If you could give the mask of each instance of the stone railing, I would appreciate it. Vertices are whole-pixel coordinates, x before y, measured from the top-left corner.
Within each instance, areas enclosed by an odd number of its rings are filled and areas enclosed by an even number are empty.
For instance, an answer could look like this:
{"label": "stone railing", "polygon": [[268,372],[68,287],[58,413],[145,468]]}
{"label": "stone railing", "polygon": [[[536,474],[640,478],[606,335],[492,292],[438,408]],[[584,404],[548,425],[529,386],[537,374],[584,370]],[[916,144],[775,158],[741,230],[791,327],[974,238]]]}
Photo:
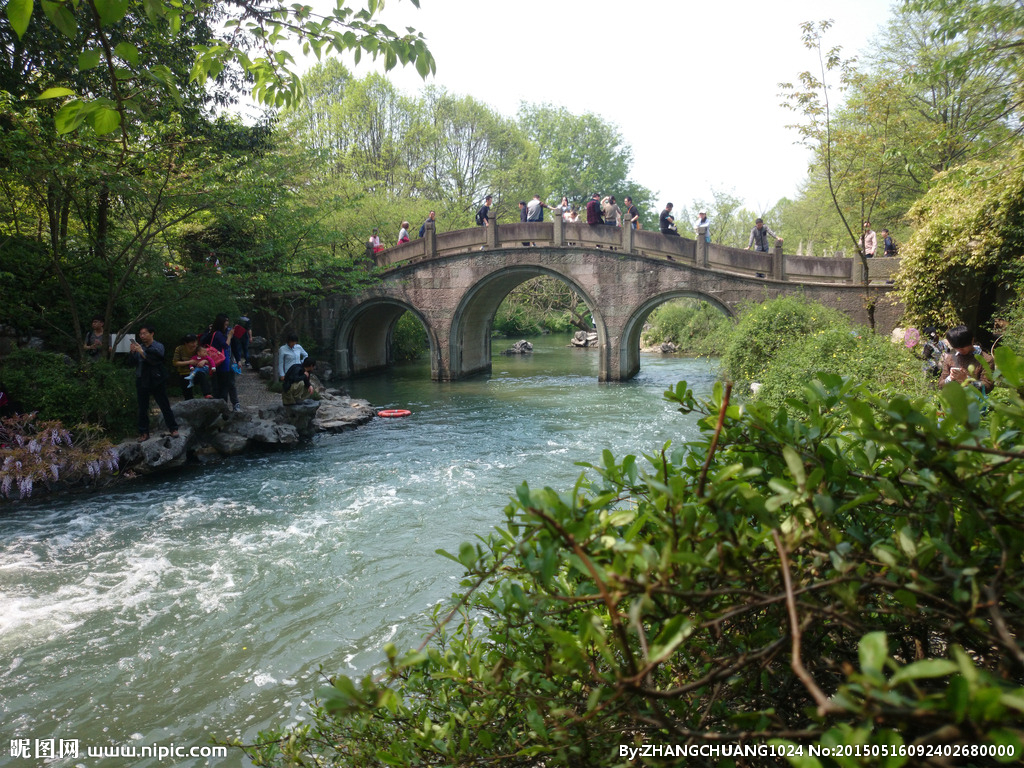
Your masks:
{"label": "stone railing", "polygon": [[[367,245],[367,256],[379,266],[393,267],[465,253],[519,247],[592,248],[682,263],[697,267],[773,280],[806,283],[827,283],[860,284],[864,282],[864,268],[860,258],[839,258],[783,255],[781,241],[776,241],[773,251],[766,253],[707,243],[700,232],[697,240],[664,235],[657,231],[565,222],[556,218],[547,222],[498,224],[495,220],[489,226],[458,230],[437,234],[433,226],[426,226],[424,237],[373,254],[371,246]],[[870,283],[889,281],[899,268],[900,258],[875,258],[868,261]]]}

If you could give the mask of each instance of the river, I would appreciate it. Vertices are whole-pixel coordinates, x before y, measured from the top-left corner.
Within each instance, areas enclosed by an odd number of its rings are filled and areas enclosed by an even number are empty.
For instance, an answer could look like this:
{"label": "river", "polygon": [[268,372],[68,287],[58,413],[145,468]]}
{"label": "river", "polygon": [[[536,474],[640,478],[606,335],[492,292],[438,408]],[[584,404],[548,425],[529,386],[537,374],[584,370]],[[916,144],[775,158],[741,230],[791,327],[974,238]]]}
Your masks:
{"label": "river", "polygon": [[[385,641],[410,648],[425,630],[424,612],[457,589],[459,568],[434,550],[458,551],[458,544],[501,523],[505,504],[519,483],[568,489],[582,470],[575,461],[598,462],[605,446],[618,455],[656,451],[665,440],[687,440],[697,434],[695,422],[662,399],[662,391],[684,378],[700,394],[710,393],[715,367],[704,360],[643,355],[641,373],[631,382],[599,385],[596,351],[566,348],[567,337],[535,338],[535,352],[521,357],[494,356],[493,374],[455,383],[431,383],[427,364],[408,365],[351,383],[352,394],[383,407],[409,408],[414,414],[404,419],[378,419],[355,431],[323,437],[294,452],[248,457],[102,493],[0,508],[0,765],[39,765],[42,759],[12,755],[11,739],[26,753],[54,748],[56,766],[247,765],[238,750],[222,758],[172,760],[85,757],[86,748],[154,747],[203,748],[214,737],[254,738],[258,730],[300,721],[321,682],[317,671],[364,674],[380,664]],[[77,740],[78,760],[67,757]]]}

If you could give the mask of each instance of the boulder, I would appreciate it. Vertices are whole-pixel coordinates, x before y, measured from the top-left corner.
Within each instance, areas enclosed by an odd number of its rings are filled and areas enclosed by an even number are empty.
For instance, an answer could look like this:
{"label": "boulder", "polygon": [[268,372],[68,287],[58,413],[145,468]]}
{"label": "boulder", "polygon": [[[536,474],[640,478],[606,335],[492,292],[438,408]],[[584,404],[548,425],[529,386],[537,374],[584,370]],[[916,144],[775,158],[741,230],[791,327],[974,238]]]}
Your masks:
{"label": "boulder", "polygon": [[597,346],[598,340],[598,334],[595,332],[589,332],[581,330],[576,332],[570,342],[571,345],[577,347],[592,347]]}
{"label": "boulder", "polygon": [[502,355],[513,355],[526,354],[533,351],[533,344],[525,340],[520,340],[511,347],[501,352]]}
{"label": "boulder", "polygon": [[313,422],[316,430],[334,433],[351,429],[366,423],[375,417],[375,411],[366,400],[354,399],[346,395],[331,394],[336,390],[329,390],[321,394],[320,407]]}

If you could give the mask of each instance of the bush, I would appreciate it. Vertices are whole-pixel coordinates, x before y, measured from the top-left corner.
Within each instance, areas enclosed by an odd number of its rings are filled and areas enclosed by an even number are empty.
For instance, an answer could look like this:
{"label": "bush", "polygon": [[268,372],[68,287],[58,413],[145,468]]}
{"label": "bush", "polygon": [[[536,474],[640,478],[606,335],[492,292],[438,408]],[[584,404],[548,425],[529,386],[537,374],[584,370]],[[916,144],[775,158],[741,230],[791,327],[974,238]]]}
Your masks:
{"label": "bush", "polygon": [[[733,328],[721,359],[722,374],[725,378],[741,384],[763,380],[766,371],[773,362],[780,358],[781,348],[826,328],[851,328],[848,319],[836,310],[808,301],[801,297],[784,297],[746,308]],[[804,370],[805,380],[810,371]]]}
{"label": "bush", "polygon": [[[387,765],[620,766],[629,763],[621,748],[675,745],[695,750],[721,748],[721,757],[699,752],[645,755],[643,765],[776,765],[773,757],[736,760],[727,755],[736,746],[791,749],[793,765],[861,766],[861,756],[810,758],[807,746],[891,750],[887,766],[931,761],[898,757],[900,749],[966,748],[969,762],[1016,762],[1024,748],[1024,504],[1024,402],[1012,388],[1024,385],[1024,360],[1001,348],[996,363],[1011,387],[987,402],[974,388],[947,387],[936,397],[882,399],[855,381],[825,374],[791,403],[792,415],[754,403],[741,408],[729,403],[729,390],[719,384],[712,401],[699,405],[683,383],[665,395],[683,410],[701,413],[702,437],[688,445],[616,460],[610,453],[570,490],[518,488],[501,529],[448,555],[465,569],[461,594],[434,615],[435,628],[421,648],[402,654],[386,645],[387,668],[378,676],[332,678],[307,723],[261,737],[248,751],[258,765],[378,766]],[[979,746],[1003,755],[999,761],[978,760]]]}
{"label": "bush", "polygon": [[707,302],[684,299],[669,302],[658,307],[649,316],[647,322],[651,326],[643,335],[643,344],[653,346],[668,342],[675,344],[680,351],[692,354],[709,355],[719,354],[732,326],[732,320]]}
{"label": "bush", "polygon": [[391,355],[394,360],[399,361],[416,359],[429,349],[429,345],[426,330],[420,320],[410,312],[406,312],[399,319],[395,326],[391,340]]}
{"label": "bush", "polygon": [[77,363],[62,355],[21,348],[6,357],[0,370],[0,377],[8,388],[9,396],[22,412],[38,412],[41,419],[61,422],[65,425],[92,424],[100,427],[114,438],[134,432],[136,400],[133,371],[122,364],[102,360],[84,364]]}
{"label": "bush", "polygon": [[542,335],[544,328],[543,323],[545,318],[539,313],[535,312],[528,306],[521,304],[513,304],[505,300],[499,307],[494,318],[492,334],[499,336],[513,338]]}
{"label": "bush", "polygon": [[899,392],[909,396],[924,393],[930,383],[922,373],[921,361],[915,357],[902,344],[893,344],[888,337],[854,329],[846,322],[837,327],[826,327],[799,338],[790,339],[779,346],[761,376],[761,388],[756,395],[757,399],[773,407],[781,407],[788,398],[801,392],[811,373],[826,373],[840,375],[862,383],[877,394],[882,391]]}

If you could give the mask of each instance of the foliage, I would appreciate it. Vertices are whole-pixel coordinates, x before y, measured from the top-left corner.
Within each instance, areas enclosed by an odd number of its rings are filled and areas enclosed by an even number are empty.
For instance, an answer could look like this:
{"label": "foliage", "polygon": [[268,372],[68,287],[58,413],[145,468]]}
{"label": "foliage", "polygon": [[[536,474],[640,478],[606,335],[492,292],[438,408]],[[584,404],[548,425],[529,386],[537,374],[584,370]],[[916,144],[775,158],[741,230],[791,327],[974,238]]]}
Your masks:
{"label": "foliage", "polygon": [[908,320],[913,323],[946,327],[963,322],[975,328],[988,320],[997,302],[1024,283],[1024,147],[1018,146],[1014,154],[992,161],[972,161],[941,175],[931,190],[915,204],[909,213],[917,228],[901,249],[902,267],[896,279],[897,294],[904,303]]}
{"label": "foliage", "polygon": [[520,109],[519,120],[531,146],[538,147],[541,172],[541,190],[528,190],[523,200],[538,192],[544,199],[550,194],[556,203],[563,195],[567,196],[570,204],[583,211],[592,194],[615,195],[621,208],[625,196],[630,196],[640,211],[645,228],[652,228],[657,219],[652,192],[629,178],[632,161],[632,149],[623,139],[616,126],[593,114],[574,115],[564,108],[550,105],[523,104]]}
{"label": "foliage", "polygon": [[701,355],[719,355],[729,337],[733,321],[719,310],[707,302],[689,299],[669,301],[658,307],[649,315],[647,322],[651,327],[643,332],[642,342],[649,346],[670,342],[676,345],[682,352]]}
{"label": "foliage", "polygon": [[919,361],[904,346],[891,343],[889,338],[853,326],[846,316],[836,310],[796,297],[784,297],[745,308],[736,323],[725,327],[728,334],[720,361],[722,377],[736,383],[741,392],[756,381],[754,399],[773,407],[780,407],[803,390],[809,373],[820,372],[843,376],[863,384],[873,392],[892,391],[908,394],[923,393],[926,383]]}
{"label": "foliage", "polygon": [[493,333],[507,337],[519,337],[537,335],[545,331],[561,333],[592,329],[592,316],[589,308],[582,298],[568,283],[554,277],[542,276],[524,282],[512,290],[498,307],[493,325]]}
{"label": "foliage", "polygon": [[[696,409],[703,435],[693,443],[617,460],[610,453],[566,492],[520,486],[505,513],[506,525],[448,555],[466,570],[453,606],[433,613],[434,628],[421,647],[403,654],[388,644],[386,667],[378,677],[331,677],[308,722],[262,736],[247,750],[258,765],[622,766],[622,747],[679,745],[695,752],[644,754],[643,765],[736,765],[730,746],[770,743],[793,748],[792,766],[864,765],[862,757],[810,758],[807,746],[855,746],[895,752],[877,764],[910,764],[905,751],[947,745],[1002,747],[1000,762],[1016,762],[1024,748],[1024,560],[1024,509],[1018,501],[1024,478],[1024,401],[1012,390],[987,404],[973,388],[946,387],[937,398],[879,397],[859,383],[825,374],[783,409],[729,404],[729,389],[718,386],[711,402],[698,404],[684,383],[665,394],[685,412]],[[1000,349],[997,365],[1014,388],[1024,383],[1024,360]],[[721,747],[721,758],[696,749]]]}
{"label": "foliage", "polygon": [[[370,0],[368,9],[356,10],[342,0],[336,0],[333,10],[325,15],[308,6],[245,0],[227,3],[210,0],[166,4],[135,0],[95,0],[89,3],[40,1],[42,14],[35,10],[35,0],[8,0],[5,15],[18,41],[24,40],[31,22],[44,27],[50,36],[55,30],[62,45],[55,46],[55,56],[66,62],[77,62],[78,73],[95,69],[103,75],[87,92],[67,87],[68,83],[39,81],[37,99],[65,99],[54,120],[59,133],[73,132],[87,123],[99,136],[120,130],[126,142],[130,125],[142,112],[139,96],[158,90],[175,101],[181,98],[172,58],[154,61],[142,52],[174,39],[198,17],[223,16],[222,35],[196,45],[189,81],[201,86],[235,64],[253,81],[252,97],[265,104],[280,106],[295,103],[301,94],[301,80],[293,70],[295,59],[282,42],[300,43],[304,54],[312,52],[317,56],[351,51],[357,63],[363,53],[376,58],[382,55],[386,71],[400,63],[414,64],[423,78],[435,71],[434,62],[422,36],[410,29],[400,36],[375,19],[384,2]],[[145,29],[133,39],[117,39],[126,20]]]}
{"label": "foliage", "polygon": [[682,223],[685,229],[694,230],[701,210],[707,212],[711,233],[711,243],[740,248],[746,248],[749,240],[749,234],[757,217],[762,217],[769,221],[773,221],[769,211],[752,212],[742,207],[742,200],[732,193],[712,188],[711,200],[694,199],[690,205],[677,208],[678,212],[677,223]]}
{"label": "foliage", "polygon": [[851,328],[848,323],[818,328],[801,337],[793,338],[779,345],[762,375],[755,398],[771,407],[781,407],[804,387],[809,371],[842,376],[864,384],[871,391],[901,392],[907,395],[923,394],[929,384],[922,372],[921,362],[902,345],[892,343],[889,337]]}
{"label": "foliage", "polygon": [[131,370],[119,364],[102,360],[87,364],[77,363],[61,355],[27,349],[19,349],[6,356],[0,368],[0,375],[14,404],[24,412],[37,412],[42,419],[72,425],[88,423],[97,426],[110,436],[132,434],[135,421],[135,403],[134,378]]}
{"label": "foliage", "polygon": [[37,414],[33,413],[0,419],[0,496],[8,498],[16,487],[21,498],[29,497],[34,490],[43,485],[72,482],[85,477],[95,479],[106,473],[114,473],[118,467],[117,453],[108,441],[91,433],[88,427],[80,427],[78,443],[73,441],[71,433],[58,421],[37,421]]}
{"label": "foliage", "polygon": [[789,296],[746,307],[741,313],[720,359],[722,375],[728,380],[743,384],[761,380],[772,362],[780,356],[780,348],[809,336],[823,328],[848,326],[848,320],[836,310],[808,301],[801,297]]}
{"label": "foliage", "polygon": [[409,361],[418,359],[424,352],[429,350],[429,343],[426,331],[421,321],[410,312],[406,312],[398,320],[391,334],[391,358],[397,361]]}

